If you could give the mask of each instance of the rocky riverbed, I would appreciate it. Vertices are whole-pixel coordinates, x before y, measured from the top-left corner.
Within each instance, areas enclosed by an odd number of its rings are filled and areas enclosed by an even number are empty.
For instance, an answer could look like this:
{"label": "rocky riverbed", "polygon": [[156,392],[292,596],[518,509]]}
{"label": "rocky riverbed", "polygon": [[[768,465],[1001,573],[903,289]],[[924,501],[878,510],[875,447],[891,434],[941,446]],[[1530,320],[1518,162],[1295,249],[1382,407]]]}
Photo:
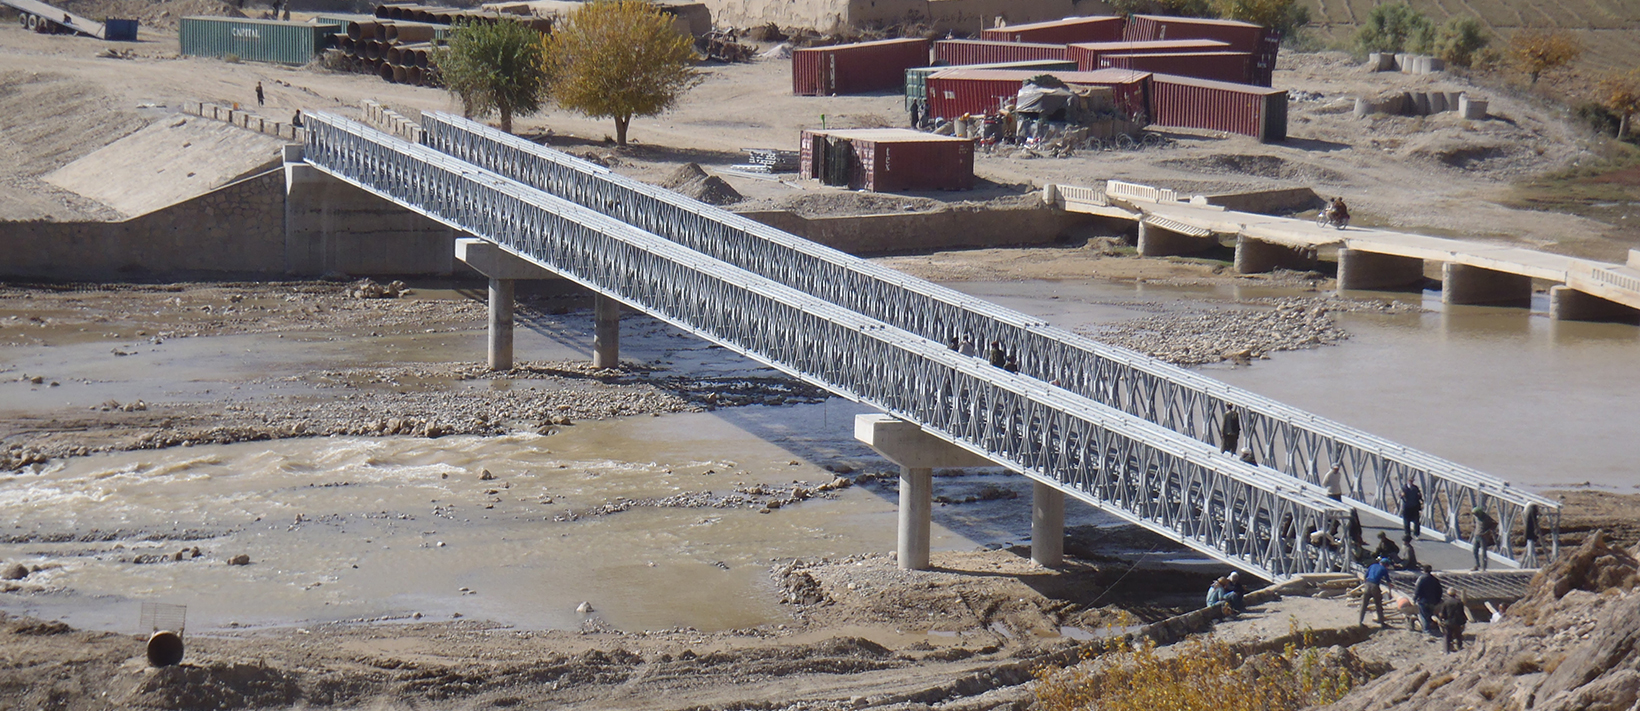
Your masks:
{"label": "rocky riverbed", "polygon": [[1085,335],[1180,365],[1195,365],[1225,361],[1242,362],[1265,358],[1271,352],[1331,346],[1350,337],[1330,314],[1338,312],[1367,312],[1392,314],[1422,311],[1419,307],[1396,301],[1351,299],[1334,296],[1310,297],[1271,297],[1245,300],[1240,308],[1227,308],[1222,305],[1201,306],[1178,313],[1165,313],[1107,326],[1080,329]]}

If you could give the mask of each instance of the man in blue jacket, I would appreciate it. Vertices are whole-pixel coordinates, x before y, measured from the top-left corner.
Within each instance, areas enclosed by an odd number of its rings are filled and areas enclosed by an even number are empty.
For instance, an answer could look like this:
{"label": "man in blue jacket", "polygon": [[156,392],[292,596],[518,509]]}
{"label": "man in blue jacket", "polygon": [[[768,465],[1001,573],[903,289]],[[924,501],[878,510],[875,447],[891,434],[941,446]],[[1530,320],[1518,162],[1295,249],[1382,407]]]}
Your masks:
{"label": "man in blue jacket", "polygon": [[1388,561],[1384,559],[1379,559],[1369,566],[1366,572],[1362,603],[1358,623],[1363,626],[1369,603],[1376,604],[1376,613],[1378,625],[1384,628],[1385,622],[1382,599],[1382,587],[1389,577]]}
{"label": "man in blue jacket", "polygon": [[1424,630],[1432,637],[1439,636],[1434,620],[1435,607],[1441,603],[1444,592],[1443,585],[1432,573],[1432,566],[1425,564],[1422,568],[1422,573],[1416,583],[1413,597],[1418,607],[1421,620]]}

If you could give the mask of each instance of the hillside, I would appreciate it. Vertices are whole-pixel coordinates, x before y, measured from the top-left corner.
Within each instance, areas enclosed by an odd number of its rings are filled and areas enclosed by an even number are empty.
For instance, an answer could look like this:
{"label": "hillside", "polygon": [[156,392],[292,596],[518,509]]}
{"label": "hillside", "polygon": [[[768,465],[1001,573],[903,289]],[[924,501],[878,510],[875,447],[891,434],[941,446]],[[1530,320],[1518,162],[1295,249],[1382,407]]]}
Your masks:
{"label": "hillside", "polygon": [[[1413,7],[1438,23],[1460,14],[1478,17],[1495,36],[1505,38],[1520,28],[1561,28],[1574,31],[1587,50],[1575,69],[1580,73],[1592,77],[1612,70],[1640,68],[1640,3],[1633,0],[1560,0],[1551,3],[1538,0],[1407,0]],[[1382,0],[1299,0],[1310,8],[1312,20],[1310,30],[1323,40],[1346,41],[1366,19],[1373,7],[1382,4]]]}

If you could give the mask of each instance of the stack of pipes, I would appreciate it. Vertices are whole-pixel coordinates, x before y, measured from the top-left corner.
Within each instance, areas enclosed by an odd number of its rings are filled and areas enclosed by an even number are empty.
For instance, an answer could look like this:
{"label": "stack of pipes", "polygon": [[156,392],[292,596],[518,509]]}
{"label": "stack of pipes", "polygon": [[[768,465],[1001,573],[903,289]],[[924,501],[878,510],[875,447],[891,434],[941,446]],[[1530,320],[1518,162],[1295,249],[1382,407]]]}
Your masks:
{"label": "stack of pipes", "polygon": [[437,70],[430,56],[444,41],[453,23],[515,21],[542,32],[550,31],[551,23],[549,19],[450,8],[404,4],[385,4],[376,6],[373,20],[366,19],[344,22],[341,33],[335,35],[335,47],[346,56],[355,70],[376,75],[389,82],[426,86],[440,86]]}

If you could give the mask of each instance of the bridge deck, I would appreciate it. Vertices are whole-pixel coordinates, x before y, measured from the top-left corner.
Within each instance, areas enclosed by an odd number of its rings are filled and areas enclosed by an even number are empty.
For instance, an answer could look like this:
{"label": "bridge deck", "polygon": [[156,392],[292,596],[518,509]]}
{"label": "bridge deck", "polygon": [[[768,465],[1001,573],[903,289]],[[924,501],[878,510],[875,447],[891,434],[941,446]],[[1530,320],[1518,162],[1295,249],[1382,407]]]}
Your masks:
{"label": "bridge deck", "polygon": [[1243,235],[1256,240],[1298,248],[1345,247],[1352,250],[1460,264],[1562,283],[1578,290],[1634,308],[1640,308],[1640,270],[1627,265],[1577,258],[1523,248],[1386,230],[1352,227],[1342,230],[1317,226],[1313,221],[1226,210],[1215,206],[1161,200],[1125,199],[1121,196],[1105,196],[1097,189],[1061,185],[1062,205],[1068,211],[1134,219],[1157,218],[1211,233]]}

